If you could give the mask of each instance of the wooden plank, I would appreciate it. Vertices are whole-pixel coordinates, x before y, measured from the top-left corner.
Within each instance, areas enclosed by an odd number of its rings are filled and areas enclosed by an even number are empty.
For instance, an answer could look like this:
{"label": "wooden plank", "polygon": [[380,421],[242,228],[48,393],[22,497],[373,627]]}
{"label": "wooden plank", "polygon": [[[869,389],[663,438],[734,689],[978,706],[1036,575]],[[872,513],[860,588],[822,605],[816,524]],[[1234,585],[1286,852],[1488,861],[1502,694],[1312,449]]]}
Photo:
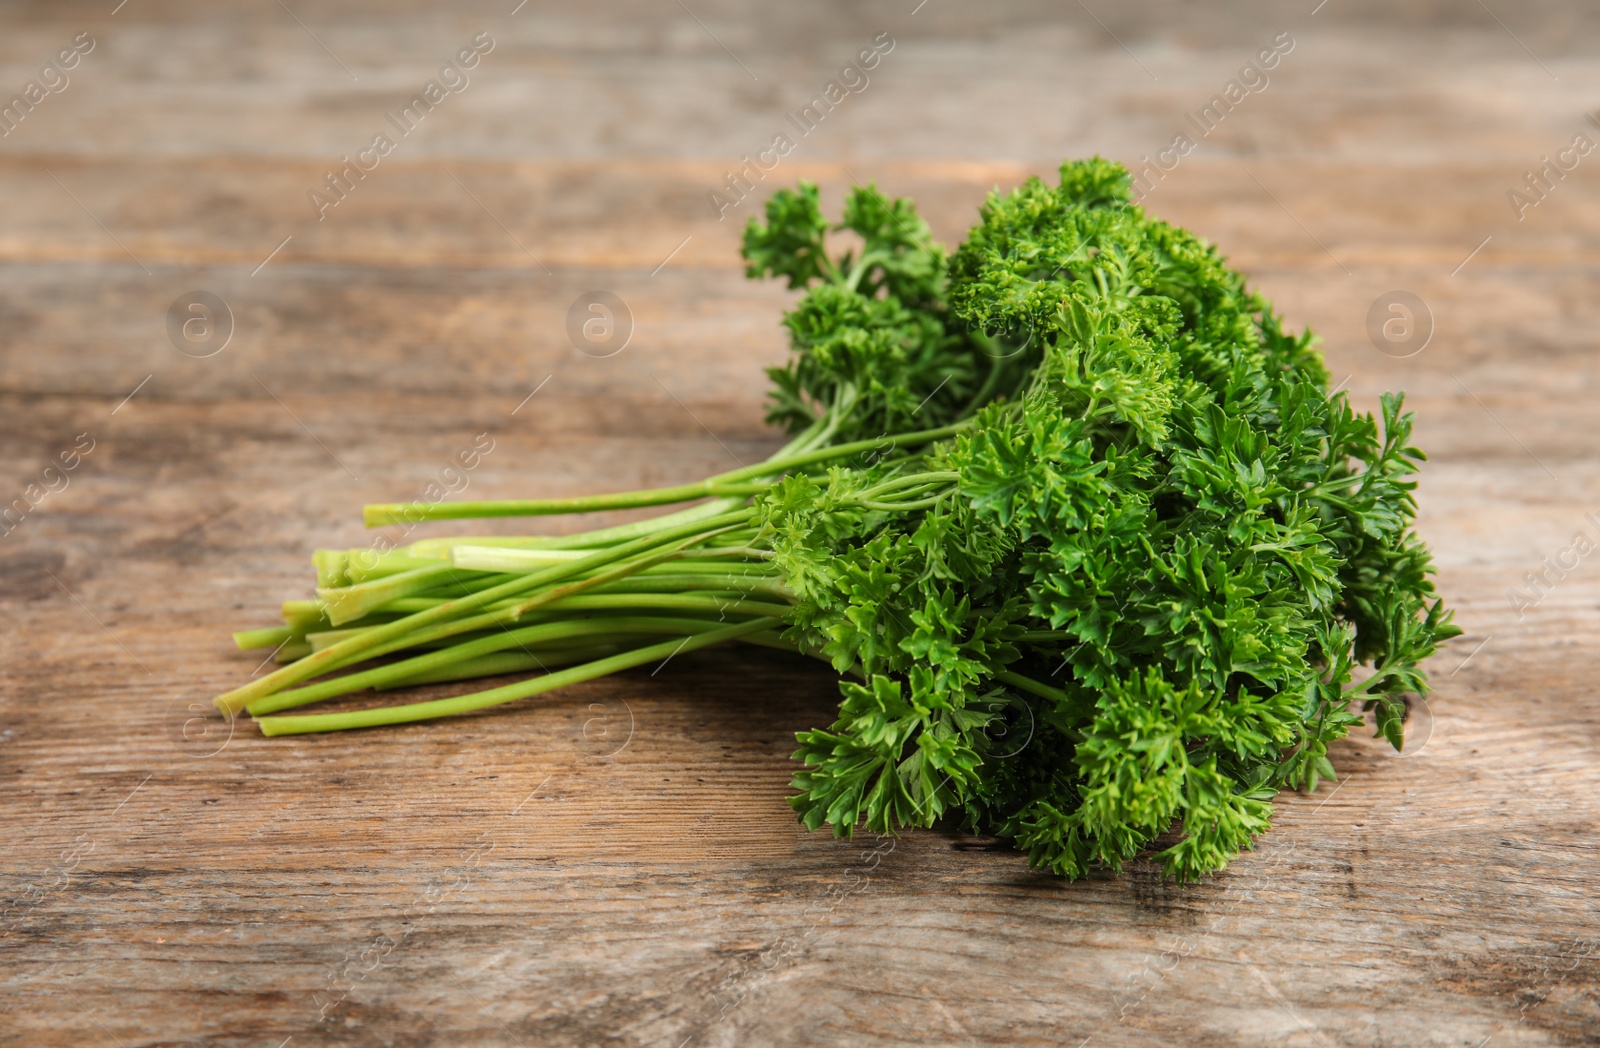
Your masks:
{"label": "wooden plank", "polygon": [[[1594,410],[1600,219],[1589,158],[1520,221],[1505,193],[1585,126],[1599,13],[1567,2],[1485,11],[1418,3],[1176,8],[1166,4],[802,8],[627,4],[616,10],[445,11],[413,0],[324,10],[261,0],[218,14],[175,1],[0,10],[0,98],[82,30],[98,40],[70,84],[0,142],[0,479],[18,492],[82,432],[96,444],[69,482],[0,541],[0,1029],[0,1044],[555,1044],[1548,1045],[1593,1043],[1600,1028],[1596,655],[1600,583],[1585,559],[1532,608],[1507,598],[1600,513]],[[359,504],[412,497],[477,432],[497,442],[470,480],[475,497],[554,495],[682,481],[765,454],[778,440],[762,423],[763,367],[784,358],[778,315],[791,294],[740,278],[738,228],[772,186],[811,177],[833,201],[858,177],[916,199],[941,238],[959,239],[986,191],[1094,150],[1133,161],[1160,148],[1279,29],[1298,41],[1273,80],[1154,189],[1149,207],[1219,243],[1294,323],[1313,326],[1359,403],[1407,388],[1427,451],[1420,520],[1467,633],[1431,666],[1439,689],[1413,716],[1407,757],[1361,734],[1335,747],[1342,782],[1283,799],[1261,847],[1202,885],[1172,887],[1148,861],[1073,885],[1038,875],[997,842],[944,831],[845,842],[799,830],[786,803],[793,732],[830,719],[836,690],[824,667],[765,651],[708,652],[453,722],[328,738],[266,739],[191,711],[256,668],[226,637],[308,592],[311,547],[366,544]],[[319,222],[305,195],[462,41],[485,29],[498,41],[466,89]],[[898,42],[871,83],[721,222],[708,192],[859,48],[887,29]],[[600,360],[574,350],[563,331],[572,299],[599,286],[624,296],[637,325],[626,352]],[[174,298],[199,287],[226,298],[237,324],[226,350],[203,360],[179,354],[164,328]],[[1367,337],[1370,303],[1403,287],[1432,306],[1434,340],[1409,359],[1385,355]]]}

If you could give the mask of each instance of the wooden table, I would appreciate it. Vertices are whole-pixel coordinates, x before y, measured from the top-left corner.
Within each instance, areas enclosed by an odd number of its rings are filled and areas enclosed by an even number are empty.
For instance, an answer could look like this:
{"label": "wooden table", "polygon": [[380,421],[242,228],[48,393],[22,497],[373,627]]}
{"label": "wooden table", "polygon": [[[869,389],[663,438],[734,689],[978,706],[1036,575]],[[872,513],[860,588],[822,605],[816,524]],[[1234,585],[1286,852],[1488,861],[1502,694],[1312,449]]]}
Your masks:
{"label": "wooden table", "polygon": [[[1555,1045],[1600,1041],[1600,700],[1600,564],[1566,547],[1599,538],[1598,155],[1585,157],[1520,216],[1507,191],[1596,125],[1600,17],[1583,3],[1243,5],[882,3],[747,10],[727,2],[588,5],[248,2],[100,1],[0,8],[0,100],[78,40],[76,63],[0,141],[0,448],[6,499],[54,485],[0,540],[0,897],[0,1044],[1037,1045]],[[997,842],[941,831],[845,842],[800,830],[786,804],[793,732],[829,720],[836,691],[826,672],[775,653],[707,652],[472,718],[377,732],[268,740],[190,712],[258,667],[226,634],[272,621],[279,601],[308,595],[310,549],[364,544],[360,504],[414,498],[479,433],[495,443],[469,481],[473,498],[575,494],[691,479],[768,452],[761,367],[783,359],[783,290],[740,278],[737,231],[773,187],[812,177],[833,204],[856,178],[917,199],[942,238],[958,240],[986,191],[1092,151],[1134,162],[1159,153],[1281,31],[1295,48],[1151,190],[1149,208],[1218,242],[1294,322],[1320,331],[1333,372],[1369,407],[1384,388],[1407,388],[1427,451],[1419,521],[1466,633],[1431,664],[1438,690],[1413,719],[1405,757],[1362,735],[1336,747],[1341,782],[1278,802],[1275,830],[1221,875],[1180,890],[1148,863],[1076,884],[1038,875]],[[710,194],[882,32],[896,45],[848,98],[720,221]],[[619,294],[635,322],[626,350],[604,357],[576,352],[565,335],[569,305],[595,288]],[[1369,307],[1399,289],[1431,307],[1432,340],[1414,356],[1368,338]],[[475,38],[486,53],[407,136],[389,122]],[[168,314],[195,290],[227,302],[232,338],[169,338]],[[396,142],[328,206],[327,176],[385,132]],[[1564,556],[1537,604],[1508,594]],[[92,441],[69,473],[45,467]]]}

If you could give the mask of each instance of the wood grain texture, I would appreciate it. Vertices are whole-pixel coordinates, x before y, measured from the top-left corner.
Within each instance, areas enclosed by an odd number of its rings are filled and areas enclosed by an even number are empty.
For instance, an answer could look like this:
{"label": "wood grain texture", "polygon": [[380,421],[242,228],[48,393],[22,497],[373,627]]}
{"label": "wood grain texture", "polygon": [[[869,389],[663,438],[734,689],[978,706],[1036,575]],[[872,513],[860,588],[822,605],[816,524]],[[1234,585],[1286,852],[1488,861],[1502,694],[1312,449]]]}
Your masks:
{"label": "wood grain texture", "polygon": [[[1600,200],[1592,155],[1519,220],[1506,191],[1584,130],[1600,84],[1600,15],[1581,2],[1252,4],[744,5],[481,3],[240,3],[98,2],[0,6],[0,99],[84,31],[97,46],[0,144],[0,496],[20,495],[83,432],[95,450],[0,543],[0,1045],[1450,1045],[1600,1044],[1600,654],[1600,567],[1583,558],[1532,608],[1507,598],[1581,531],[1598,539]],[[942,831],[849,842],[799,830],[786,803],[793,733],[829,719],[836,689],[820,667],[764,651],[705,652],[478,716],[367,733],[268,740],[190,712],[256,668],[226,637],[309,591],[311,547],[363,544],[359,505],[413,497],[477,432],[497,442],[471,480],[473,498],[559,495],[687,480],[767,453],[761,368],[785,354],[776,319],[790,295],[740,278],[738,228],[771,187],[813,177],[832,201],[857,178],[917,200],[942,238],[958,239],[985,193],[1077,155],[1152,156],[1278,31],[1297,41],[1278,70],[1151,193],[1149,207],[1219,243],[1295,324],[1312,326],[1359,403],[1407,388],[1427,451],[1420,521],[1466,633],[1433,663],[1437,692],[1413,714],[1406,757],[1362,735],[1335,748],[1342,782],[1278,802],[1274,830],[1224,873],[1185,889],[1163,883],[1150,863],[1075,884],[1037,875],[997,842]],[[708,193],[881,31],[897,41],[879,69],[748,198],[718,222]],[[319,221],[306,195],[479,31],[496,43],[457,93]],[[637,324],[627,351],[603,360],[576,353],[563,334],[567,305],[594,287],[622,295]],[[204,360],[179,354],[165,334],[168,304],[197,287],[227,299],[237,326],[226,349]],[[1397,360],[1368,341],[1368,306],[1394,288],[1422,295],[1436,326],[1424,352]]]}

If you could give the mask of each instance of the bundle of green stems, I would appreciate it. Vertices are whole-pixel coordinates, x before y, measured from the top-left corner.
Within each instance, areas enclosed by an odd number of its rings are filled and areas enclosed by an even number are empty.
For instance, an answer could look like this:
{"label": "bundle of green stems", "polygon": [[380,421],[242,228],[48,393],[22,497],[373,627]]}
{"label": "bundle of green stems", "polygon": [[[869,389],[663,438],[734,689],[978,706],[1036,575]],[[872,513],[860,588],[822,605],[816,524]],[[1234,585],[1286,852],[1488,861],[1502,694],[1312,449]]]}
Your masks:
{"label": "bundle of green stems", "polygon": [[[310,733],[397,724],[450,716],[507,703],[731,640],[796,651],[780,634],[794,602],[756,528],[750,499],[790,472],[819,470],[854,457],[904,454],[960,431],[964,424],[871,440],[830,445],[831,428],[823,418],[763,462],[686,485],[580,498],[368,505],[363,516],[370,527],[430,520],[544,516],[696,503],[690,507],[633,523],[562,536],[428,538],[394,550],[317,550],[317,598],[285,602],[282,626],[237,632],[233,638],[240,649],[274,648],[279,668],[214,698],[215,706],[230,717],[248,711],[266,735]],[[343,712],[285,714],[289,710],[345,695],[512,674],[534,674],[499,687],[438,699]]]}

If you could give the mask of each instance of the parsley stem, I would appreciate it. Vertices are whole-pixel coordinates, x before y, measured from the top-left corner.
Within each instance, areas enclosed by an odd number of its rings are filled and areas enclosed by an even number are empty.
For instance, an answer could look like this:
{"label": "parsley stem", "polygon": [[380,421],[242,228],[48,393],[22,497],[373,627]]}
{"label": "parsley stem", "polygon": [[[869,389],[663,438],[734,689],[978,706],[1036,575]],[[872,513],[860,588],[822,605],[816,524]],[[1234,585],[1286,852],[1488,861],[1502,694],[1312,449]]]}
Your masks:
{"label": "parsley stem", "polygon": [[440,639],[491,627],[504,628],[504,623],[521,621],[535,609],[557,605],[576,594],[601,588],[609,582],[621,581],[648,571],[654,566],[681,555],[683,548],[709,536],[695,536],[663,551],[647,553],[620,562],[598,574],[589,574],[552,589],[546,589],[530,597],[513,597],[490,606],[490,610],[478,615],[471,615],[429,626],[385,641],[375,648],[348,656],[321,671],[325,672],[394,652],[431,643]]}
{"label": "parsley stem", "polygon": [[240,652],[260,648],[280,646],[296,636],[294,629],[288,626],[240,631],[233,633],[233,639]]}
{"label": "parsley stem", "polygon": [[893,478],[861,491],[857,497],[864,500],[875,500],[880,495],[908,487],[929,486],[954,483],[960,479],[960,474],[952,471],[928,471]]}
{"label": "parsley stem", "polygon": [[[536,611],[524,613],[517,621],[530,626],[559,619],[577,612],[598,612],[615,614],[665,611],[679,613],[701,613],[720,616],[730,611],[739,614],[784,615],[791,609],[789,604],[750,600],[745,593],[729,596],[689,593],[636,593],[598,594],[592,592],[551,601]],[[380,623],[345,629],[310,632],[303,638],[311,644],[312,650],[319,650]],[[431,645],[457,634],[429,635],[418,641],[412,635],[402,639],[410,649]],[[501,626],[498,621],[487,621],[492,615],[487,615],[477,622],[470,618],[457,620],[452,625],[472,628]],[[501,611],[515,603],[514,598],[491,607],[490,612]],[[423,607],[436,606],[439,602],[424,603]]]}
{"label": "parsley stem", "polygon": [[251,702],[245,709],[253,716],[260,716],[404,679],[415,674],[434,670],[475,657],[512,648],[521,648],[532,655],[531,647],[550,642],[582,638],[685,633],[690,635],[716,628],[717,620],[658,616],[632,616],[626,617],[580,619],[552,622],[504,631],[471,641],[454,644],[447,648],[302,687],[284,690]]}
{"label": "parsley stem", "polygon": [[[353,657],[426,626],[431,626],[487,606],[498,600],[564,580],[636,554],[648,554],[676,541],[689,545],[703,540],[722,526],[736,527],[748,522],[749,512],[738,511],[701,521],[693,521],[665,531],[626,542],[563,565],[556,565],[380,626],[315,653],[216,697],[212,703],[230,717],[254,700],[348,662]],[[583,588],[608,580],[608,576],[622,577],[615,572],[603,572],[587,580],[552,589],[495,614],[516,614]]]}
{"label": "parsley stem", "polygon": [[324,602],[325,612],[332,625],[340,625],[357,619],[389,601],[423,592],[442,582],[449,581],[457,574],[458,568],[448,562],[431,566],[414,569],[343,587],[319,587],[317,593]]}
{"label": "parsley stem", "polygon": [[1343,691],[1344,696],[1349,699],[1368,694],[1373,687],[1396,675],[1397,671],[1397,666],[1389,661],[1375,668],[1375,672],[1360,684],[1348,688]]}
{"label": "parsley stem", "polygon": [[462,545],[554,550],[596,548],[640,537],[696,520],[704,520],[739,508],[746,503],[743,497],[717,499],[668,514],[617,526],[567,536],[487,536],[420,539],[403,548],[407,552],[419,557],[448,558],[453,547]]}
{"label": "parsley stem", "polygon": [[994,674],[995,679],[1039,697],[1049,699],[1065,706],[1072,706],[1074,699],[1065,691],[1042,683],[1010,670],[1000,670]]}
{"label": "parsley stem", "polygon": [[372,686],[374,691],[393,691],[397,688],[412,688],[419,685],[434,685],[479,677],[500,677],[505,674],[524,674],[533,670],[548,672],[552,667],[573,666],[574,662],[591,662],[617,652],[619,645],[590,645],[583,648],[539,648],[539,654],[528,651],[496,651],[492,654],[482,654],[474,659],[464,659],[428,672]]}
{"label": "parsley stem", "polygon": [[968,420],[950,426],[835,445],[773,458],[762,463],[679,486],[564,499],[439,502],[425,506],[412,503],[367,505],[363,513],[367,527],[414,521],[551,515],[656,506],[715,496],[749,496],[767,488],[772,481],[762,480],[798,468],[885,448],[918,446],[951,436],[971,426]]}
{"label": "parsley stem", "polygon": [[364,507],[364,522],[371,527],[408,521],[551,515],[646,507],[688,501],[709,496],[748,496],[759,492],[765,486],[757,484],[721,483],[710,480],[672,487],[563,499],[443,502],[423,507],[407,504],[374,504]]}
{"label": "parsley stem", "polygon": [[905,512],[931,508],[936,505],[950,493],[944,492],[937,495],[919,500],[902,502],[895,502],[858,500],[858,505],[870,510],[886,512]]}
{"label": "parsley stem", "polygon": [[852,266],[849,273],[842,282],[842,286],[852,290],[856,290],[861,280],[870,270],[873,266],[892,259],[890,253],[882,251],[863,252]]}
{"label": "parsley stem", "polygon": [[777,618],[764,617],[719,629],[696,634],[677,642],[671,640],[497,688],[444,699],[344,713],[267,716],[257,722],[264,734],[269,736],[343,730],[411,722],[456,715],[522,699],[713,645],[768,630],[782,622]]}
{"label": "parsley stem", "polygon": [[502,651],[459,662],[431,671],[373,686],[373,691],[385,691],[434,683],[448,682],[532,671],[544,671],[590,661],[616,653],[620,645],[610,643],[579,647],[541,648],[537,654],[522,651],[512,652]]}

